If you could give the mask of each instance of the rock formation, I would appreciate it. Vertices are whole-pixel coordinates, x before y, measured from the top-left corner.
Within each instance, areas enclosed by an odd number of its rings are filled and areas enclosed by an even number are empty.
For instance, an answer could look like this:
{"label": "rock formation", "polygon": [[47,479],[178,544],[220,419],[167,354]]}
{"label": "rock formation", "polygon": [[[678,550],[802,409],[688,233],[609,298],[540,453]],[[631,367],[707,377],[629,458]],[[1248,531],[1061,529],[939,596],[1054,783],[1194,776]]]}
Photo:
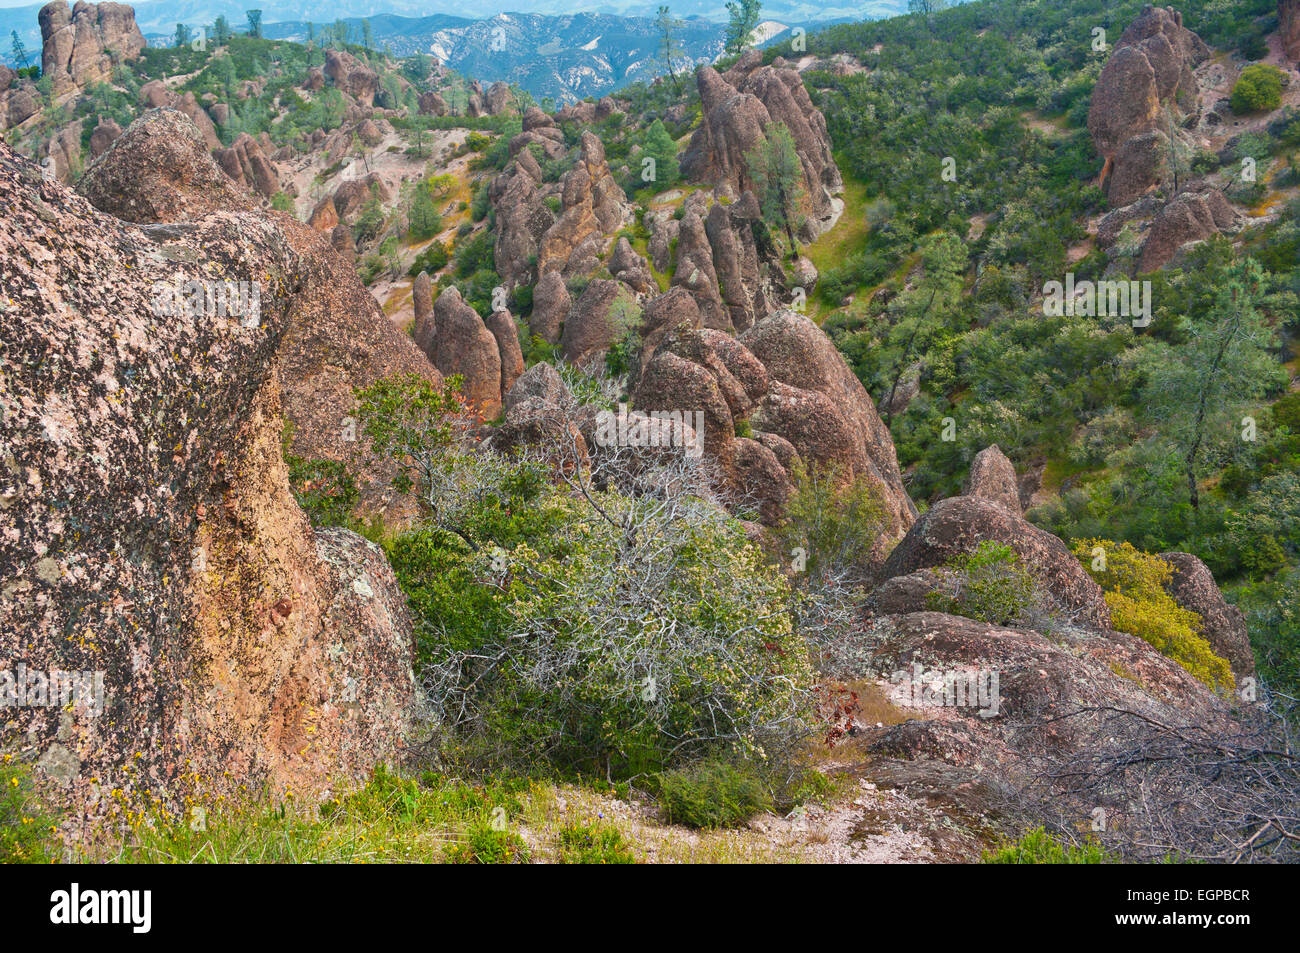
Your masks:
{"label": "rock formation", "polygon": [[114,62],[135,59],[147,44],[136,22],[134,9],[128,5],[109,2],[94,4],[79,0],[70,10],[65,0],[56,0],[41,8],[38,15],[42,36],[42,74],[51,76],[55,94],[60,95],[111,79]]}
{"label": "rock formation", "polygon": [[682,172],[688,179],[717,185],[725,182],[737,196],[754,186],[745,154],[765,143],[769,124],[780,123],[788,129],[803,167],[803,184],[810,208],[800,237],[808,241],[830,228],[843,208],[836,196],[842,189],[842,179],[833,159],[824,117],[813,105],[797,71],[786,67],[782,59],[764,67],[758,51],[749,51],[725,75],[705,66],[696,73],[704,117],[680,162]]}
{"label": "rock formation", "polygon": [[[635,407],[644,411],[703,412],[703,451],[718,462],[733,495],[758,501],[768,521],[775,517],[789,492],[791,471],[798,459],[808,468],[836,470],[841,480],[866,479],[879,492],[884,520],[878,559],[912,524],[917,514],[903,487],[891,439],[866,392],[826,335],[805,317],[790,311],[767,316],[736,339],[719,330],[679,325],[663,333],[661,342],[642,363],[632,396]],[[676,311],[692,299],[678,293],[677,301],[649,305],[647,311]],[[748,421],[753,437],[737,437],[737,422]]]}
{"label": "rock formation", "polygon": [[431,358],[438,371],[446,377],[458,375],[463,379],[461,391],[469,403],[482,418],[490,420],[499,415],[502,404],[502,377],[500,345],[473,307],[464,301],[455,286],[445,289],[434,304],[435,330]]}
{"label": "rock formation", "polygon": [[355,56],[345,51],[327,50],[324,76],[329,78],[335,86],[361,106],[372,107],[379,88],[378,73],[361,63]]}
{"label": "rock formation", "polygon": [[1194,107],[1198,89],[1193,69],[1210,55],[1209,47],[1194,33],[1183,26],[1182,15],[1171,8],[1145,7],[1137,19],[1122,34],[1095,85],[1087,124],[1096,149],[1107,162],[1103,174],[1112,206],[1124,206],[1161,181],[1169,131],[1166,110],[1174,115],[1174,135],[1181,135],[1176,124]]}
{"label": "rock formation", "polygon": [[1278,0],[1279,34],[1285,55],[1293,62],[1300,63],[1300,0]]}
{"label": "rock formation", "polygon": [[[355,269],[334,250],[329,237],[279,212],[273,220],[297,256],[304,285],[290,304],[289,324],[276,349],[283,383],[282,405],[292,427],[292,451],[303,458],[348,461],[357,475],[362,512],[382,513],[391,525],[400,525],[414,514],[414,501],[392,489],[393,464],[372,455],[366,442],[357,440],[354,390],[396,373],[413,373],[440,382],[438,374],[406,335],[395,329],[356,275]],[[215,165],[194,125],[176,110],[152,110],[136,121],[87,171],[78,188],[98,208],[129,222],[183,224],[220,210],[253,211],[253,196],[239,188]]]}
{"label": "rock formation", "polygon": [[[153,801],[176,809],[267,784],[273,795],[318,796],[340,780],[363,780],[377,763],[398,758],[415,698],[410,621],[391,571],[378,548],[348,531],[314,532],[291,497],[282,459],[277,357],[307,279],[301,258],[275,224],[253,210],[219,209],[176,225],[136,226],[97,211],[0,145],[0,200],[14,228],[0,231],[0,282],[14,297],[0,312],[4,463],[0,540],[0,669],[26,671],[29,690],[42,692],[50,671],[86,673],[83,691],[12,710],[11,735],[70,813],[71,826]],[[251,281],[261,292],[255,321],[175,296],[188,281]],[[104,156],[122,158],[142,138],[129,132]],[[164,201],[154,196],[121,208],[159,208]],[[148,162],[155,185],[167,173]],[[197,201],[165,203],[196,210]]]}
{"label": "rock formation", "polygon": [[269,199],[279,191],[279,178],[274,166],[267,157],[261,144],[246,133],[241,133],[230,148],[218,150],[213,156],[224,172],[237,183],[247,189]]}

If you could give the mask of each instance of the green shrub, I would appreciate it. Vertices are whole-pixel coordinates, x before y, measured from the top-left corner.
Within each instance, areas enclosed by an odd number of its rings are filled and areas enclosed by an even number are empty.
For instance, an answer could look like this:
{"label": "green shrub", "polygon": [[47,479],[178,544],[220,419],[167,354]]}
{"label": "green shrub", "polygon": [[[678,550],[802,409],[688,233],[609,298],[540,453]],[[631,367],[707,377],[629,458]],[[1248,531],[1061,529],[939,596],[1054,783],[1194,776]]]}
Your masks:
{"label": "green shrub", "polygon": [[290,488],[296,500],[314,527],[350,526],[351,514],[359,496],[355,481],[342,462],[323,459],[309,459],[286,453],[285,460],[289,473]]}
{"label": "green shrub", "polygon": [[1199,615],[1178,605],[1165,589],[1172,576],[1172,567],[1158,556],[1142,552],[1126,542],[1117,543],[1100,539],[1079,539],[1072,550],[1104,591],[1115,629],[1138,636],[1172,659],[1222,697],[1232,697],[1234,682],[1228,662],[1216,654],[1201,633],[1202,621]]}
{"label": "green shrub", "polygon": [[428,271],[432,276],[446,266],[450,260],[450,255],[444,243],[434,242],[416,257],[408,272],[410,276],[415,277],[423,271]]}
{"label": "green shrub", "polygon": [[1283,74],[1277,67],[1270,64],[1257,63],[1246,67],[1232,90],[1230,103],[1234,113],[1241,114],[1273,110],[1279,108],[1281,95]]}
{"label": "green shrub", "polygon": [[1050,834],[1040,827],[1028,832],[1015,842],[983,855],[981,863],[990,864],[1093,864],[1118,863],[1118,859],[1094,842],[1077,845],[1066,843]]}
{"label": "green shrub", "polygon": [[636,862],[620,831],[612,827],[596,824],[584,824],[577,822],[570,822],[561,828],[558,838],[561,862],[567,864],[632,864]]}
{"label": "green shrub", "polygon": [[773,532],[786,556],[800,548],[805,554],[805,567],[809,574],[848,572],[851,576],[861,574],[880,538],[885,512],[877,486],[866,476],[847,481],[835,467],[809,471],[800,461],[796,461],[791,477],[795,490],[787,501],[785,519]]}
{"label": "green shrub", "polygon": [[762,781],[747,769],[725,762],[706,761],[657,775],[658,797],[668,822],[709,829],[742,826],[758,813],[771,809],[771,799]]}
{"label": "green shrub", "polygon": [[23,863],[53,863],[58,856],[54,819],[46,811],[35,792],[28,767],[11,760],[13,755],[6,755],[0,761],[0,864]]}
{"label": "green shrub", "polygon": [[973,552],[956,555],[945,564],[948,574],[944,582],[949,588],[934,590],[927,594],[927,608],[974,619],[995,625],[1007,625],[1018,621],[1033,604],[1037,594],[1037,584],[1010,546],[986,540],[980,543]]}
{"label": "green shrub", "polygon": [[489,822],[472,827],[465,836],[465,840],[448,845],[446,855],[448,862],[460,864],[498,864],[527,863],[530,858],[529,850],[520,836],[512,831],[494,829]]}

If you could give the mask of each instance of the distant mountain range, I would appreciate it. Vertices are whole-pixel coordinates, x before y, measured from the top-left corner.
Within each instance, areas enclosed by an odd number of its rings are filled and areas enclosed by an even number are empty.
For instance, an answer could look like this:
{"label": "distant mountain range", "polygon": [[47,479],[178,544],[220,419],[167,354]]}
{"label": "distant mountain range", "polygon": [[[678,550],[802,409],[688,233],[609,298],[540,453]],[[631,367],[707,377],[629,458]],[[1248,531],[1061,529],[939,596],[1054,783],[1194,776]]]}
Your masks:
{"label": "distant mountain range", "polygon": [[[144,0],[133,4],[140,27],[145,34],[172,35],[178,22],[199,26],[212,23],[218,15],[225,15],[233,27],[240,30],[246,25],[245,11],[261,6],[267,27],[274,23],[330,23],[337,19],[371,19],[372,25],[386,15],[423,20],[436,19],[439,15],[459,20],[482,20],[504,12],[559,16],[588,13],[612,16],[654,18],[661,0],[281,0],[273,5],[251,0]],[[844,0],[817,3],[806,0],[767,0],[763,5],[763,17],[795,25],[886,17],[907,11],[907,0],[868,0],[856,3]],[[4,59],[9,60],[9,34],[16,29],[29,51],[41,49],[37,13],[43,4],[0,9],[0,47]],[[700,17],[724,24],[728,18],[724,0],[666,0],[676,18]]]}
{"label": "distant mountain range", "polygon": [[[361,42],[363,21],[369,22],[375,47],[402,56],[428,52],[461,74],[487,82],[502,80],[519,85],[538,99],[549,97],[561,102],[601,95],[637,81],[650,79],[664,72],[657,56],[659,38],[653,21],[660,0],[603,0],[599,4],[573,0],[504,0],[524,12],[500,13],[503,0],[286,0],[263,10],[263,33],[269,38],[306,41],[309,21],[319,28],[340,19],[349,24],[353,41]],[[148,0],[133,4],[139,26],[152,46],[169,44],[177,23],[204,27],[223,14],[235,30],[246,29],[246,11],[256,7],[258,0]],[[906,10],[906,0],[875,0],[853,5],[834,0],[823,6],[800,0],[767,0],[763,6],[764,43],[779,42],[789,28],[893,15]],[[727,15],[723,0],[668,0],[673,15],[684,22],[678,38],[683,54],[682,69],[713,60],[722,53]],[[41,45],[37,17],[41,4],[0,10],[0,39],[17,30],[33,62],[39,62]],[[9,42],[0,41],[0,60],[14,65]]]}
{"label": "distant mountain range", "polygon": [[[510,13],[479,20],[437,15],[418,19],[384,15],[368,18],[376,48],[387,48],[400,57],[427,52],[461,74],[487,82],[501,80],[519,85],[539,100],[548,97],[562,103],[607,93],[639,80],[649,80],[664,72],[658,53],[659,36],[653,19],[583,13],[565,17]],[[684,22],[677,39],[684,54],[677,64],[683,71],[717,58],[723,51],[725,25],[694,17]],[[277,23],[264,29],[268,37],[306,40],[305,23]],[[348,20],[354,37],[361,37],[361,20]]]}

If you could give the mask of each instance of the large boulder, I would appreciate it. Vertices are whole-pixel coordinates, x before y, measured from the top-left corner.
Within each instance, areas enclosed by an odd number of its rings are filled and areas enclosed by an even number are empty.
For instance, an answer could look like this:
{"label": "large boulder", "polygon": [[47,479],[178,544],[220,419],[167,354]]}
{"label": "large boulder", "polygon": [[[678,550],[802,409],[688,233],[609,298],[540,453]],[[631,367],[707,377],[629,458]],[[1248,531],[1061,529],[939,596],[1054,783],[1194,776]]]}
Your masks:
{"label": "large boulder", "polygon": [[984,541],[1006,544],[1016,553],[1044,590],[1075,623],[1099,631],[1111,629],[1111,617],[1101,589],[1059,538],[1031,524],[999,503],[973,496],[959,496],[940,501],[917,521],[890,554],[877,576],[882,581],[943,565],[955,556],[972,552]]}
{"label": "large boulder", "polygon": [[374,106],[374,100],[379,88],[379,75],[348,52],[330,49],[326,53],[326,61],[323,73],[343,92],[354,99],[360,106],[369,107]]}
{"label": "large boulder", "polygon": [[110,80],[115,60],[128,61],[138,57],[146,42],[135,20],[135,11],[130,5],[107,2],[96,4],[80,1],[70,10],[65,0],[56,0],[41,8],[38,15],[42,36],[42,74],[51,77],[56,95]]}
{"label": "large boulder", "polygon": [[541,276],[534,287],[531,313],[528,320],[531,333],[540,336],[549,343],[554,344],[559,342],[563,324],[572,306],[572,301],[563,278],[559,272],[551,272]]}
{"label": "large boulder", "polygon": [[1181,194],[1161,208],[1152,221],[1141,249],[1138,268],[1140,272],[1154,271],[1169,263],[1183,246],[1195,242],[1203,241],[1222,233],[1231,233],[1239,228],[1238,214],[1221,192],[1215,189],[1209,189],[1203,192],[1187,192]]}
{"label": "large boulder", "polygon": [[485,324],[497,342],[501,368],[500,393],[505,396],[524,372],[524,363],[515,320],[508,311],[495,311],[486,319]]}
{"label": "large boulder", "polygon": [[1172,567],[1172,575],[1165,588],[1171,597],[1183,608],[1199,614],[1202,621],[1202,633],[1216,654],[1228,661],[1234,674],[1239,678],[1254,675],[1255,661],[1243,612],[1226,602],[1210,571],[1200,559],[1188,553],[1170,552],[1161,554],[1162,559]]}
{"label": "large boulder", "polygon": [[122,135],[122,128],[111,118],[105,119],[100,119],[92,132],[89,144],[92,161],[107,151],[111,144]]}
{"label": "large boulder", "polygon": [[144,223],[192,221],[217,209],[242,207],[249,199],[212,160],[201,133],[185,115],[175,109],[149,110],[129,126],[86,171],[77,188],[96,207],[126,221]]}
{"label": "large boulder", "polygon": [[[390,525],[402,525],[415,515],[415,500],[393,489],[393,461],[374,455],[366,441],[357,439],[355,389],[396,374],[417,374],[440,384],[441,378],[408,336],[393,326],[358,277],[354,267],[333,247],[330,234],[316,231],[282,212],[272,218],[299,259],[304,285],[291,303],[289,328],[282,337],[276,354],[283,381],[282,406],[292,426],[291,451],[302,458],[345,461],[357,478],[360,512],[381,514]],[[78,187],[97,208],[132,222],[173,226],[221,210],[255,211],[256,202],[217,167],[195,126],[176,110],[154,110],[141,117],[90,167]]]}
{"label": "large boulder", "polygon": [[560,342],[560,348],[566,360],[574,364],[585,365],[601,358],[622,334],[639,323],[641,311],[631,290],[617,280],[596,278],[590,282],[574,304],[564,324]]}
{"label": "large boulder", "polygon": [[[5,740],[18,741],[73,828],[118,810],[175,809],[262,789],[309,798],[367,778],[377,765],[401,757],[416,695],[410,619],[392,573],[379,549],[349,531],[314,532],[290,493],[284,462],[276,356],[294,320],[295,301],[309,279],[301,259],[276,224],[255,210],[221,209],[180,225],[138,227],[100,212],[0,145],[0,200],[11,228],[0,229],[0,282],[13,296],[0,310],[5,411],[0,428],[9,468],[0,525],[0,671],[26,670],[30,704],[6,711]],[[260,308],[252,321],[205,307],[176,307],[175,290],[213,276],[249,282],[260,289]],[[84,673],[69,697],[49,698],[43,673]]]}
{"label": "large boulder", "polygon": [[995,443],[978,453],[972,462],[970,470],[962,491],[963,495],[978,497],[1003,505],[1014,515],[1022,515],[1016,472],[1011,463]]}
{"label": "large boulder", "polygon": [[1172,111],[1178,119],[1195,108],[1198,88],[1193,69],[1210,56],[1209,47],[1194,33],[1183,26],[1181,14],[1170,8],[1147,6],[1121,36],[1094,87],[1088,119],[1088,128],[1096,148],[1106,163],[1103,175],[1112,191],[1111,205],[1120,205],[1133,200],[1160,181],[1159,142],[1151,138],[1125,149],[1128,140],[1162,129],[1166,110]]}
{"label": "large boulder", "polygon": [[489,420],[499,416],[501,408],[501,360],[498,342],[474,308],[465,302],[456,287],[449,287],[440,294],[435,304],[434,364],[444,376],[460,375],[463,379],[462,393],[478,415]]}
{"label": "large boulder", "polygon": [[412,328],[412,337],[416,344],[424,353],[432,358],[434,351],[435,324],[433,306],[432,281],[427,271],[422,271],[415,278],[412,284],[414,322]]}
{"label": "large boulder", "polygon": [[[851,434],[851,446],[841,471],[845,477],[867,476],[880,488],[886,515],[886,533],[895,538],[913,524],[917,511],[904,489],[891,435],[877,413],[874,403],[830,339],[807,316],[784,310],[763,318],[737,338],[763,364],[771,380],[795,389],[822,395]],[[802,454],[801,442],[775,428],[763,427],[786,437]],[[808,465],[829,463],[815,454],[804,454]],[[790,409],[782,409],[782,416],[789,420]]]}
{"label": "large boulder", "polygon": [[682,173],[689,179],[717,185],[724,182],[738,195],[755,186],[745,156],[765,143],[771,124],[780,123],[789,131],[802,166],[803,184],[811,209],[802,228],[802,238],[808,241],[832,227],[843,206],[835,197],[842,189],[842,179],[833,159],[825,119],[812,103],[796,69],[761,65],[761,58],[744,58],[724,75],[707,65],[696,73],[704,116],[681,160]]}

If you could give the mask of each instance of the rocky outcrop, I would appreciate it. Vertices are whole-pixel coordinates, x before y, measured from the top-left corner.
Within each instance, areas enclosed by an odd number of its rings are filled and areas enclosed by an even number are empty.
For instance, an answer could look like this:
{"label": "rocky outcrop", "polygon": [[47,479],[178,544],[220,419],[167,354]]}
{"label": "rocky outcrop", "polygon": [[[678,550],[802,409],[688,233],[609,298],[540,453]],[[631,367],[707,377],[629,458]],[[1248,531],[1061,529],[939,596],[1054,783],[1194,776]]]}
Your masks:
{"label": "rocky outcrop", "polygon": [[631,290],[619,281],[599,278],[591,281],[575,303],[565,321],[559,347],[566,360],[573,364],[584,365],[600,358],[623,333],[639,324],[641,311]]}
{"label": "rocky outcrop", "polygon": [[516,324],[511,314],[506,311],[496,311],[486,319],[485,324],[496,340],[501,367],[500,394],[504,396],[509,393],[514,384],[524,372],[524,363]]}
{"label": "rocky outcrop", "polygon": [[1017,477],[1013,465],[995,444],[979,452],[972,461],[970,470],[962,491],[963,495],[981,498],[1003,505],[1012,515],[1021,516],[1022,512],[1019,496]]}
{"label": "rocky outcrop", "polygon": [[529,326],[532,334],[540,336],[549,343],[554,344],[559,342],[564,321],[572,306],[571,298],[561,274],[557,272],[551,272],[541,276],[534,287],[533,292],[532,311],[529,317]]}
{"label": "rocky outcrop", "polygon": [[145,112],[87,169],[77,188],[99,209],[124,220],[141,223],[154,223],[191,221],[218,209],[243,207],[248,198],[212,161],[201,133],[182,113],[173,109],[158,109]]}
{"label": "rocky outcrop", "polygon": [[432,281],[427,271],[422,271],[414,279],[412,285],[413,310],[414,318],[412,329],[412,336],[417,346],[432,360],[434,339],[436,331],[433,308]]}
{"label": "rocky outcrop", "polygon": [[1279,35],[1285,56],[1293,62],[1300,63],[1300,0],[1279,0],[1278,5]]}
{"label": "rocky outcrop", "polygon": [[788,67],[779,59],[770,66],[761,66],[761,56],[754,51],[742,57],[725,75],[705,66],[696,73],[704,117],[680,162],[683,175],[692,180],[728,185],[736,196],[755,187],[745,154],[764,144],[771,123],[781,123],[789,131],[803,167],[803,184],[810,208],[800,237],[808,241],[830,228],[843,208],[836,196],[842,189],[842,179],[833,159],[825,119],[813,105],[797,71]]}
{"label": "rocky outcrop", "polygon": [[41,164],[60,182],[66,184],[71,182],[80,174],[82,167],[82,149],[81,144],[82,122],[78,120],[63,127],[45,143],[43,149],[45,156]]}
{"label": "rocky outcrop", "polygon": [[464,300],[454,286],[442,291],[434,305],[435,327],[431,358],[438,371],[445,376],[460,375],[463,380],[461,392],[479,417],[490,420],[498,416],[502,405],[500,349],[496,339],[475,310]]}
{"label": "rocky outcrop", "polygon": [[120,137],[123,129],[110,117],[108,120],[100,119],[92,132],[89,144],[91,158],[95,159],[102,155],[116,139]]}
{"label": "rocky outcrop", "polygon": [[1181,14],[1170,8],[1147,6],[1122,34],[1097,81],[1090,106],[1088,128],[1096,148],[1107,164],[1103,171],[1113,207],[1129,203],[1160,182],[1163,175],[1162,144],[1168,140],[1150,134],[1159,130],[1163,137],[1169,133],[1166,111],[1173,113],[1175,124],[1195,106],[1198,89],[1193,70],[1211,54],[1207,45],[1183,24]]}
{"label": "rocky outcrop", "polygon": [[1208,568],[1198,557],[1187,553],[1170,552],[1161,554],[1161,558],[1172,567],[1172,575],[1165,587],[1170,596],[1183,608],[1199,614],[1202,621],[1201,634],[1205,637],[1216,654],[1228,661],[1235,676],[1239,679],[1255,674],[1255,663],[1244,615],[1240,609],[1227,603]]}
{"label": "rocky outcrop", "polygon": [[429,90],[420,94],[417,106],[419,115],[444,116],[449,114],[449,107],[441,95],[435,91]]}
{"label": "rocky outcrop", "polygon": [[38,16],[42,37],[42,74],[51,77],[55,94],[60,95],[98,83],[111,80],[114,62],[136,59],[147,43],[136,23],[134,9],[128,5],[109,2],[94,4],[79,0],[70,10],[65,0],[55,0],[40,9]]}
{"label": "rocky outcrop", "polygon": [[[440,384],[441,378],[409,338],[394,327],[356,275],[355,268],[334,249],[330,235],[315,231],[286,214],[276,213],[273,221],[298,258],[303,285],[290,304],[290,323],[275,352],[283,382],[282,407],[292,426],[291,452],[307,459],[346,461],[357,479],[360,512],[382,514],[389,525],[402,525],[416,513],[413,499],[394,490],[392,461],[373,455],[367,442],[356,438],[355,389],[396,374],[418,374]],[[236,185],[215,165],[194,125],[176,110],[153,110],[136,121],[85,174],[78,188],[96,207],[125,220],[144,224],[192,222],[214,211],[254,211],[253,197]]]}
{"label": "rocky outcrop", "polygon": [[363,107],[372,107],[379,88],[379,75],[348,52],[330,49],[326,53],[326,61],[323,72],[325,76],[339,89]]}
{"label": "rocky outcrop", "polygon": [[[13,228],[0,231],[0,283],[13,298],[0,308],[5,413],[0,428],[6,449],[0,540],[0,670],[85,672],[73,696],[7,710],[5,736],[77,823],[148,803],[178,810],[238,794],[239,786],[308,798],[368,776],[376,764],[399,758],[415,698],[410,620],[383,553],[348,531],[313,532],[291,495],[282,459],[277,355],[294,320],[295,302],[309,280],[300,257],[276,225],[255,210],[220,209],[178,225],[137,227],[97,211],[0,145],[0,201]],[[261,292],[256,320],[178,305],[170,288],[215,277],[252,282]],[[129,130],[100,161],[119,156],[140,139]],[[118,202],[122,208],[161,208],[156,198]],[[174,175],[151,164],[153,184]],[[165,203],[195,210],[196,200]]]}
{"label": "rocky outcrop", "polygon": [[1161,208],[1152,221],[1141,249],[1138,268],[1140,272],[1149,272],[1160,268],[1172,261],[1180,249],[1189,243],[1203,241],[1218,234],[1235,232],[1240,226],[1239,216],[1222,193],[1213,188],[1202,192],[1187,192],[1181,194]]}
{"label": "rocky outcrop", "polygon": [[247,189],[269,199],[279,191],[280,187],[278,175],[274,166],[267,157],[258,141],[242,132],[229,149],[218,150],[213,156],[224,172],[235,182]]}
{"label": "rocky outcrop", "polygon": [[[703,414],[703,449],[720,467],[732,497],[758,501],[766,521],[774,519],[789,492],[791,471],[798,462],[815,469],[835,469],[842,481],[864,478],[879,492],[883,514],[881,545],[874,557],[878,566],[890,544],[911,526],[916,513],[903,487],[890,435],[881,422],[868,395],[829,339],[807,318],[787,311],[768,316],[737,338],[716,329],[689,327],[690,296],[678,290],[651,302],[646,311],[655,322],[672,323],[666,315],[685,312],[688,319],[660,332],[661,342],[643,363],[633,389],[633,405],[646,411],[678,411]],[[740,421],[748,421],[753,438],[735,436]]]}
{"label": "rocky outcrop", "polygon": [[1016,553],[1044,590],[1077,624],[1102,631],[1111,629],[1110,612],[1101,590],[1060,539],[1034,526],[999,503],[973,496],[957,496],[940,501],[919,519],[892,551],[878,575],[881,581],[907,575],[918,570],[942,566],[955,556],[973,551],[981,542],[990,541],[1007,545]]}
{"label": "rocky outcrop", "polygon": [[[558,271],[564,277],[587,276],[598,267],[598,256],[607,250],[615,233],[630,221],[631,211],[625,195],[611,174],[600,139],[589,131],[582,134],[576,163],[558,184],[541,184],[541,170],[527,148],[534,139],[564,152],[563,135],[557,127],[539,125],[539,116],[549,118],[539,111],[527,115],[531,126],[510,142],[511,153],[517,158],[508,170],[494,180],[489,195],[497,214],[496,266],[509,288]],[[551,209],[558,199],[558,214]]]}

